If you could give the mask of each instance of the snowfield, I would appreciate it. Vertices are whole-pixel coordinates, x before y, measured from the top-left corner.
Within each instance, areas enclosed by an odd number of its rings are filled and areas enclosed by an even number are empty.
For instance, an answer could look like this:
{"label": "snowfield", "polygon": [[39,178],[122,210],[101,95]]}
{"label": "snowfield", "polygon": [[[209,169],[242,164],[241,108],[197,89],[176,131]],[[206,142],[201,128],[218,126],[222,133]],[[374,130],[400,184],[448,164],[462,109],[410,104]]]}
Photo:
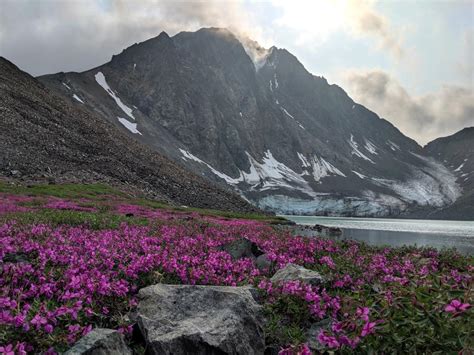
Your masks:
{"label": "snowfield", "polygon": [[135,120],[135,118],[132,113],[132,109],[125,105],[121,100],[109,86],[106,81],[104,74],[102,72],[98,72],[95,76],[95,79],[98,84],[114,99],[116,103],[125,114],[134,120]]}

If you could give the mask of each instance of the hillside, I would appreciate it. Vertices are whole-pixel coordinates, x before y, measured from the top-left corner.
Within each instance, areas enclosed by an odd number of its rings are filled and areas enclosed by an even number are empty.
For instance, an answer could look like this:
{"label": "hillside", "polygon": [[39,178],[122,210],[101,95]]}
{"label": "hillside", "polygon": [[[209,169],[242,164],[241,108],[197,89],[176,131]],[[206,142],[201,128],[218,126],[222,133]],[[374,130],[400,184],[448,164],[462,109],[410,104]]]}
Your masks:
{"label": "hillside", "polygon": [[465,219],[474,220],[474,127],[468,127],[450,136],[437,139],[429,143],[424,147],[424,151],[428,154],[441,161],[449,168],[456,177],[456,181],[461,187],[463,192],[459,199],[452,205],[446,208],[436,211],[429,216],[433,218],[460,219]]}
{"label": "hillside", "polygon": [[31,76],[23,72],[4,58],[0,58],[0,149],[0,175],[25,181],[42,179],[57,182],[106,182],[137,189],[164,201],[179,205],[254,213],[256,209],[235,194],[222,189],[189,172],[160,154],[149,149],[105,121],[101,117],[54,94]]}

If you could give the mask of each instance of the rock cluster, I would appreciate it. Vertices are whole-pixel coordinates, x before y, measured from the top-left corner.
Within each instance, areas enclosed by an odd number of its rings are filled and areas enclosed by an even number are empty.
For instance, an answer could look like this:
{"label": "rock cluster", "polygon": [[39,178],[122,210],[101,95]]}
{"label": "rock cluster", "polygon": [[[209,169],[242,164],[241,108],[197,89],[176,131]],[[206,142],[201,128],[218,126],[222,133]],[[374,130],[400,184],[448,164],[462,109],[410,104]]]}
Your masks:
{"label": "rock cluster", "polygon": [[123,336],[115,330],[102,328],[96,328],[82,338],[70,349],[64,355],[132,355],[132,351],[127,346],[124,341]]}
{"label": "rock cluster", "polygon": [[[256,290],[249,286],[238,287],[222,286],[182,285],[156,284],[140,290],[138,296],[139,301],[136,312],[130,316],[136,323],[136,330],[144,344],[147,354],[171,354],[176,355],[199,354],[224,354],[261,355],[275,352],[275,349],[265,347],[264,318],[261,305],[257,303]],[[71,355],[86,354],[90,355],[131,354],[131,350],[125,345],[122,337],[118,332],[108,329],[96,329],[76,343],[66,354]],[[324,278],[318,273],[295,264],[288,264],[282,269],[278,270],[271,279],[274,283],[295,280],[314,285],[324,282]],[[222,249],[226,251],[234,258],[253,258],[256,262],[265,255],[253,243],[245,238],[223,246]]]}

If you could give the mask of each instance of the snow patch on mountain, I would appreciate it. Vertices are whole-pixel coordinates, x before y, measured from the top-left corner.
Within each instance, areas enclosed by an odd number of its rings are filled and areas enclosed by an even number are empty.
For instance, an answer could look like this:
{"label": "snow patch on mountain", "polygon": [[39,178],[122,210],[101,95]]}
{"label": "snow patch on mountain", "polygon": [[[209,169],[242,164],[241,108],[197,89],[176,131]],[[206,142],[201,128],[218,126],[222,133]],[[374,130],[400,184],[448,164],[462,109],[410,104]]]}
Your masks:
{"label": "snow patch on mountain", "polygon": [[361,179],[364,179],[368,177],[356,171],[352,170],[351,171]]}
{"label": "snow patch on mountain", "polygon": [[400,149],[399,145],[396,144],[389,140],[388,139],[387,145],[389,145],[389,146],[393,151],[400,150]]}
{"label": "snow patch on mountain", "polygon": [[377,147],[369,140],[366,140],[365,143],[366,143],[364,147],[369,153],[376,155],[378,155],[377,151]]}
{"label": "snow patch on mountain", "polygon": [[347,176],[338,169],[321,157],[319,158],[315,155],[310,159],[312,170],[312,174],[315,181],[318,182],[323,178],[330,175],[338,175],[343,177]]}
{"label": "snow patch on mountain", "polygon": [[62,82],[63,87],[64,85],[68,90],[72,90],[71,89],[66,83]]}
{"label": "snow patch on mountain", "polygon": [[305,128],[299,121],[295,119],[295,117],[288,112],[284,107],[280,107],[285,114],[292,119],[298,124],[298,126],[304,130],[305,130]]}
{"label": "snow patch on mountain", "polygon": [[463,169],[464,163],[462,163],[459,167],[454,170],[456,172],[457,172],[461,171],[462,167]]}
{"label": "snow patch on mountain", "polygon": [[84,101],[75,94],[73,94],[73,98],[79,102],[83,104],[84,104]]}
{"label": "snow patch on mountain", "polygon": [[352,149],[352,150],[351,154],[368,161],[372,163],[373,164],[375,164],[375,162],[365,155],[359,150],[357,142],[355,140],[353,135],[351,133],[350,139],[348,142]]}
{"label": "snow patch on mountain", "polygon": [[284,188],[302,192],[310,197],[314,197],[316,195],[314,191],[309,185],[307,181],[299,174],[284,164],[278,161],[273,155],[270,150],[265,151],[261,164],[259,161],[258,161],[247,152],[246,153],[250,163],[250,168],[249,173],[242,171],[241,173],[245,182],[250,185],[252,190],[263,191]]}
{"label": "snow patch on mountain", "polygon": [[126,115],[135,120],[135,118],[132,113],[132,109],[131,109],[123,103],[119,97],[114,93],[107,83],[104,75],[102,72],[98,72],[95,76],[95,79],[98,84],[114,99],[116,103]]}
{"label": "snow patch on mountain", "polygon": [[124,118],[118,117],[117,116],[118,121],[124,126],[132,133],[142,135],[142,134],[137,128],[137,123],[133,123]]}
{"label": "snow patch on mountain", "polygon": [[179,149],[179,150],[183,156],[182,159],[185,160],[191,160],[207,166],[214,174],[223,179],[229,184],[234,185],[238,184],[241,180],[241,177],[235,179],[219,171],[213,167],[211,165],[200,159],[191,153],[183,149]]}
{"label": "snow patch on mountain", "polygon": [[412,152],[412,154],[425,162],[425,167],[421,169],[412,168],[412,178],[406,181],[398,181],[386,179],[372,178],[377,185],[388,187],[401,197],[405,201],[423,206],[433,206],[440,207],[448,205],[454,202],[461,195],[461,190],[459,186],[456,182],[456,177],[443,165],[430,158],[423,157]]}
{"label": "snow patch on mountain", "polygon": [[307,168],[311,167],[310,163],[308,161],[305,156],[301,153],[297,152],[298,157],[301,161],[302,162],[302,166],[303,168]]}

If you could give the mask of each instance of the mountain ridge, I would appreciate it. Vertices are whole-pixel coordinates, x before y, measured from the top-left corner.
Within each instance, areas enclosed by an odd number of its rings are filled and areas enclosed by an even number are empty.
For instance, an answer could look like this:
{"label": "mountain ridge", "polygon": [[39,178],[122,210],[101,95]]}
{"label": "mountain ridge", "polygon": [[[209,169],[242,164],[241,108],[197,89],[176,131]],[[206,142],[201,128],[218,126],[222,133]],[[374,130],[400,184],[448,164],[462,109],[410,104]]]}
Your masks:
{"label": "mountain ridge", "polygon": [[[405,216],[412,210],[438,208],[452,204],[461,193],[454,174],[426,154],[417,143],[404,135],[393,125],[352,100],[342,88],[308,72],[295,56],[286,50],[273,47],[256,61],[237,37],[218,29],[202,29],[196,32],[182,32],[172,37],[164,33],[144,42],[130,46],[103,65],[81,73],[59,73],[38,78],[47,86],[72,100],[72,95],[83,96],[85,102],[75,102],[101,114],[109,122],[125,130],[136,139],[211,180],[231,187],[259,207],[279,213],[326,214],[367,216]],[[132,114],[126,118],[115,97],[120,97]],[[112,94],[98,84],[97,75],[103,75]]]}

